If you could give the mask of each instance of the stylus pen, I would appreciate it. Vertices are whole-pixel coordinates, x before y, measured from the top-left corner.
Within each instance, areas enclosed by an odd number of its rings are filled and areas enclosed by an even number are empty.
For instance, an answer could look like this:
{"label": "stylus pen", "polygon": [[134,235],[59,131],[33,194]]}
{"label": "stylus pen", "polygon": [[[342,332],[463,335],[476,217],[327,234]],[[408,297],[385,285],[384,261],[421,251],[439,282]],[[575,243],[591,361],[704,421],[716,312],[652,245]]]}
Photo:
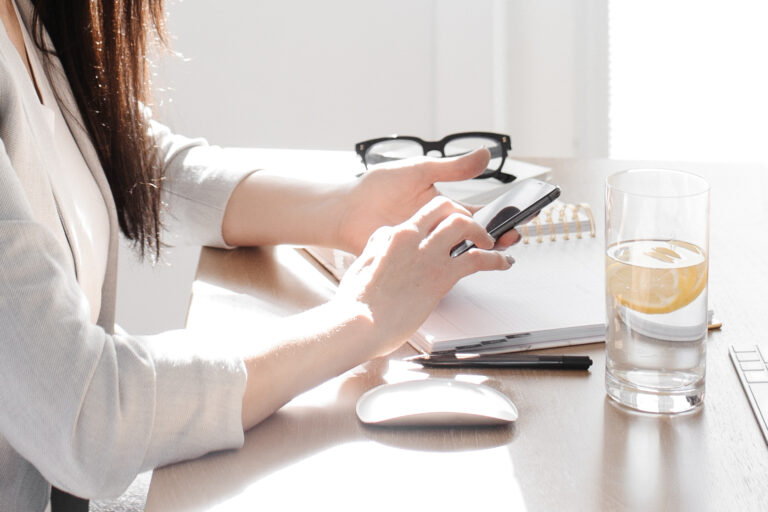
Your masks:
{"label": "stylus pen", "polygon": [[578,370],[587,370],[593,362],[589,356],[537,355],[495,354],[491,355],[477,354],[462,354],[452,355],[422,356],[416,356],[407,360],[428,367],[475,367],[498,368],[543,369]]}

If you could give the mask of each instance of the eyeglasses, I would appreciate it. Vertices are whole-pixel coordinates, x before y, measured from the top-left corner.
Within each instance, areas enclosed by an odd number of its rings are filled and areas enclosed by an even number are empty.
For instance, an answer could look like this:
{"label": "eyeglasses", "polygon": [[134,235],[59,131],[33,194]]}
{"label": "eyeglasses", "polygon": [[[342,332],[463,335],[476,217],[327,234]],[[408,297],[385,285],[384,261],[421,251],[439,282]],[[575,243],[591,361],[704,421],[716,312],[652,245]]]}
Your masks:
{"label": "eyeglasses", "polygon": [[512,182],[516,177],[501,171],[511,145],[510,136],[488,132],[464,132],[449,135],[438,141],[426,141],[417,137],[396,135],[368,140],[355,145],[356,152],[361,158],[366,168],[372,165],[413,157],[423,156],[435,151],[439,152],[443,157],[461,156],[479,148],[486,148],[490,151],[491,157],[486,170],[476,178],[482,179],[489,178],[495,178],[504,183]]}

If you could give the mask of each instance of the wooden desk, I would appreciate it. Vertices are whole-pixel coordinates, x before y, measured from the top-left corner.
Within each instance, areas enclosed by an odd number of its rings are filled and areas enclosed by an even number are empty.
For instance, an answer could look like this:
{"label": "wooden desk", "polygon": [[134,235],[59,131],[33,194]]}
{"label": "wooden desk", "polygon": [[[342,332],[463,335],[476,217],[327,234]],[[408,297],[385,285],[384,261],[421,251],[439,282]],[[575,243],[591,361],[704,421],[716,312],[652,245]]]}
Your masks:
{"label": "wooden desk", "polygon": [[[766,326],[768,246],[764,232],[768,222],[768,167],[737,165],[666,164],[700,173],[712,183],[710,302],[725,325],[707,340],[707,383],[705,405],[695,413],[673,417],[637,414],[613,404],[604,394],[604,348],[598,344],[551,352],[588,353],[596,362],[589,373],[533,371],[420,370],[398,360],[413,350],[406,346],[388,360],[373,361],[300,396],[247,434],[244,448],[156,470],[153,476],[146,511],[215,510],[496,510],[766,510],[768,506],[768,450],[728,356],[729,343],[768,343]],[[189,324],[193,329],[245,314],[267,321],[320,304],[333,293],[333,287],[313,265],[292,248],[282,247],[231,251],[203,250],[189,313]],[[455,429],[391,430],[365,427],[357,421],[353,407],[361,394],[377,384],[429,376],[449,376],[483,382],[506,393],[517,404],[521,416],[514,426],[488,429]],[[564,200],[589,201],[602,218],[602,181],[607,174],[626,168],[665,165],[597,160],[535,160],[553,168],[554,179],[564,189]]]}

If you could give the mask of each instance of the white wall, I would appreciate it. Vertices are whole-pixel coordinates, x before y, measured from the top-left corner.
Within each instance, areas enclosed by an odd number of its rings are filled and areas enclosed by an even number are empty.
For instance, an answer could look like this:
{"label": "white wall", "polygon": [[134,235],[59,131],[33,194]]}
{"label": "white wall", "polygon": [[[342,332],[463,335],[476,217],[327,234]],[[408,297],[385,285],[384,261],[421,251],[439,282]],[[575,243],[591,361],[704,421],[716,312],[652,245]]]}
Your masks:
{"label": "white wall", "polygon": [[429,0],[394,0],[371,2],[352,0],[331,0],[319,2],[305,0],[265,1],[221,0],[214,3],[203,0],[190,0],[170,6],[169,27],[177,37],[173,46],[189,60],[170,59],[162,77],[173,89],[175,107],[168,112],[168,119],[182,131],[206,135],[214,142],[238,146],[324,148],[347,149],[360,139],[397,131],[431,133],[434,129],[433,100],[433,2]]}
{"label": "white wall", "polygon": [[[289,148],[350,149],[357,140],[400,132],[434,139],[455,131],[494,130],[510,133],[515,155],[565,157],[602,154],[602,109],[607,112],[607,102],[598,85],[589,81],[608,61],[603,49],[601,17],[607,0],[325,0],[321,2],[309,0],[188,0],[167,5],[173,46],[185,59],[171,58],[158,66],[157,86],[164,88],[154,114],[185,135],[202,136],[219,145]],[[126,249],[121,256],[117,322],[130,331],[147,332],[182,326],[198,250],[178,248],[155,270],[136,265]]]}
{"label": "white wall", "polygon": [[607,0],[380,0],[272,1],[220,0],[214,4],[201,0],[189,0],[169,5],[169,27],[175,38],[172,46],[187,59],[168,59],[160,69],[159,84],[170,87],[173,103],[162,115],[182,132],[207,135],[213,142],[243,146],[349,149],[357,140],[396,132],[438,137],[455,130],[490,128],[509,131],[520,155],[573,156],[581,147],[583,113],[575,114],[589,102],[607,102],[603,74],[607,67],[607,51],[595,52],[607,39]]}
{"label": "white wall", "polygon": [[507,125],[518,154],[530,156],[562,157],[607,155],[608,111],[607,88],[608,59],[607,52],[607,0],[546,0],[530,1],[521,0],[506,2],[507,58]]}
{"label": "white wall", "polygon": [[641,3],[615,1],[610,2],[611,106],[611,156],[618,159],[636,159],[645,158],[665,160],[739,162],[768,162],[768,93],[768,63],[765,58],[768,47],[768,3],[762,0],[679,0],[675,1],[647,0]]}

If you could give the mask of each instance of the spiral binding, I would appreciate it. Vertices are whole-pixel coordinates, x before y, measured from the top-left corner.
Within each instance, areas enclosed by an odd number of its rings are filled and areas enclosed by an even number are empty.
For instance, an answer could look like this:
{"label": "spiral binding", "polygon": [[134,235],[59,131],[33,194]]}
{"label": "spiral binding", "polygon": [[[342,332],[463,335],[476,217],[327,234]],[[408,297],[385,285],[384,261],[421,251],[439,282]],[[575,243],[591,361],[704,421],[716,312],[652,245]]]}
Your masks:
{"label": "spiral binding", "polygon": [[[592,238],[596,237],[596,230],[594,217],[591,207],[586,203],[563,203],[559,201],[542,210],[531,222],[518,227],[524,244],[530,244],[532,237],[539,243],[544,242],[545,228],[550,241],[556,241],[558,232],[557,225],[562,226],[563,240],[569,240],[573,237],[580,239],[587,235]],[[582,228],[585,219],[588,225],[588,233]],[[569,220],[573,222],[573,229],[569,224]],[[583,213],[586,219],[582,218],[579,213]],[[556,225],[554,214],[558,220]]]}

